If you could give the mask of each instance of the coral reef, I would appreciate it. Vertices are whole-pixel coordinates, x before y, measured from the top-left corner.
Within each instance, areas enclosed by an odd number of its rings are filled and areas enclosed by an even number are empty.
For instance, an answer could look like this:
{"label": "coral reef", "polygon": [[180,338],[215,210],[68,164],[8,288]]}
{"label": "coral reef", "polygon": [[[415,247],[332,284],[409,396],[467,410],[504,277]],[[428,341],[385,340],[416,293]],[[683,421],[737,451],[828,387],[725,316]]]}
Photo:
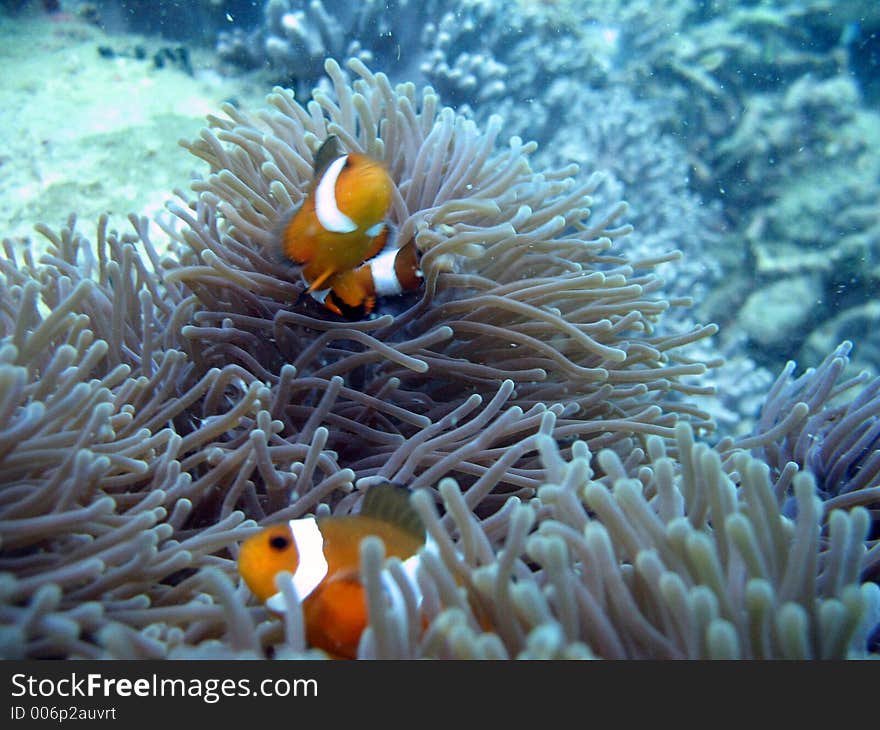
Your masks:
{"label": "coral reef", "polygon": [[537,97],[549,80],[577,76],[582,83],[604,79],[612,49],[594,28],[582,29],[576,15],[570,14],[565,25],[559,12],[526,3],[479,0],[449,0],[346,3],[335,0],[268,0],[263,5],[263,22],[250,30],[247,24],[218,34],[217,54],[224,63],[244,69],[267,69],[271,79],[307,92],[321,77],[325,58],[354,57],[385,70],[393,79],[430,83],[446,102],[462,111],[506,100]]}
{"label": "coral reef", "polygon": [[[324,61],[329,58],[354,57],[384,68],[395,68],[396,79],[417,79],[420,41],[428,31],[429,19],[439,15],[444,4],[441,0],[426,2],[399,0],[389,3],[372,0],[356,4],[327,0],[267,0],[262,7],[262,23],[251,30],[240,24],[231,30],[219,33],[216,52],[223,62],[249,69],[268,68],[275,81],[306,91],[322,77]],[[413,44],[413,35],[420,39]]]}
{"label": "coral reef", "polygon": [[[739,218],[752,263],[754,290],[738,312],[738,323],[767,363],[798,352],[801,360],[814,361],[817,351],[827,352],[828,344],[855,335],[850,321],[874,321],[862,307],[876,287],[878,251],[877,196],[880,189],[879,119],[876,113],[862,108],[858,89],[850,78],[834,77],[823,81],[805,77],[792,84],[782,95],[755,95],[749,100],[747,111],[736,133],[716,150],[715,164],[729,193],[728,210]],[[854,363],[860,368],[877,369],[876,360],[864,355],[877,347],[871,343],[870,326],[865,328],[865,348]],[[788,306],[772,307],[772,302],[798,302],[797,311]],[[779,313],[768,321],[765,315],[768,310]]]}
{"label": "coral reef", "polygon": [[[694,168],[693,184],[706,200],[719,200],[731,225],[729,241],[745,241],[721,256],[725,277],[734,282],[704,311],[717,319],[732,341],[744,341],[752,358],[775,371],[790,357],[813,362],[840,340],[853,335],[847,323],[870,320],[870,313],[859,309],[871,296],[876,255],[877,113],[864,107],[863,97],[871,94],[870,75],[863,72],[871,28],[877,27],[876,10],[865,3],[798,2],[775,0],[761,3],[711,3],[698,6],[687,3],[621,3],[601,12],[601,16],[621,29],[624,64],[612,74],[613,82],[635,87],[673,106]],[[877,368],[859,349],[853,368]],[[772,307],[773,301],[810,303],[802,307]]]}

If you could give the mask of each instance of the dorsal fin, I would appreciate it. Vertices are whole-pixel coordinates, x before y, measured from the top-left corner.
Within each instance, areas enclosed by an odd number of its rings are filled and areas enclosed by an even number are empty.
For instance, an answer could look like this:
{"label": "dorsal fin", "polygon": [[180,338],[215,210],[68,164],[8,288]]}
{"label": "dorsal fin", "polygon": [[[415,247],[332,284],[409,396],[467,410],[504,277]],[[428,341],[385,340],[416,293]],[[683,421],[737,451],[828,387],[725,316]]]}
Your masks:
{"label": "dorsal fin", "polygon": [[361,514],[393,524],[421,541],[425,541],[426,533],[423,522],[410,503],[409,499],[410,491],[407,487],[388,481],[372,485],[367,491],[362,502]]}
{"label": "dorsal fin", "polygon": [[323,142],[315,154],[313,166],[314,176],[316,180],[321,176],[326,169],[333,161],[346,154],[337,135],[330,135]]}

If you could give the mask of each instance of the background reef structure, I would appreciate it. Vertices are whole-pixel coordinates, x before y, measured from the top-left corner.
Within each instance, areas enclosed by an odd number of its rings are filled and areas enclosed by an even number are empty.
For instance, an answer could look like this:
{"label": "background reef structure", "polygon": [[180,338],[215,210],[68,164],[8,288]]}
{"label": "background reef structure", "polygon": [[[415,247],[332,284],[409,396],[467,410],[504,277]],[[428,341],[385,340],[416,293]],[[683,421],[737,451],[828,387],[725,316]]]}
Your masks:
{"label": "background reef structure", "polygon": [[[269,96],[270,108],[253,116],[228,107],[190,147],[212,170],[173,210],[171,256],[151,245],[147,220],[131,217],[135,234],[108,232],[102,219],[94,246],[70,225],[59,234],[41,227],[51,246],[39,262],[7,245],[0,291],[0,571],[0,653],[6,657],[300,656],[306,649],[295,599],[284,624],[253,603],[234,571],[237,543],[256,526],[317,511],[347,514],[376,476],[425,487],[415,499],[440,552],[426,555],[420,579],[429,626],[426,634],[396,562],[383,566],[380,543],[365,541],[361,556],[372,616],[359,653],[364,657],[535,656],[841,656],[862,654],[877,618],[878,590],[859,576],[879,563],[871,530],[871,485],[854,484],[847,511],[823,512],[812,479],[786,463],[779,476],[742,448],[770,450],[811,416],[823,413],[842,365],[820,378],[806,405],[768,411],[767,432],[722,452],[694,442],[692,431],[709,425],[684,397],[698,389],[677,379],[706,369],[676,351],[714,331],[710,326],[677,335],[658,335],[653,324],[666,308],[650,261],[631,262],[607,250],[628,229],[612,227],[617,208],[596,223],[589,218],[589,194],[599,181],[578,182],[565,171],[535,174],[526,159],[534,147],[514,138],[506,149],[495,150],[501,124],[493,118],[485,132],[438,105],[434,93],[390,84],[355,61],[353,85],[329,62],[335,94],[318,92],[304,108],[282,89]],[[371,320],[343,323],[308,301],[295,270],[272,254],[276,224],[305,196],[314,151],[327,134],[386,161],[397,186],[392,215],[401,241],[416,240],[427,282],[422,293]],[[843,450],[848,469],[864,450]],[[875,389],[865,391],[875,418]],[[839,448],[825,463],[840,463]]]}

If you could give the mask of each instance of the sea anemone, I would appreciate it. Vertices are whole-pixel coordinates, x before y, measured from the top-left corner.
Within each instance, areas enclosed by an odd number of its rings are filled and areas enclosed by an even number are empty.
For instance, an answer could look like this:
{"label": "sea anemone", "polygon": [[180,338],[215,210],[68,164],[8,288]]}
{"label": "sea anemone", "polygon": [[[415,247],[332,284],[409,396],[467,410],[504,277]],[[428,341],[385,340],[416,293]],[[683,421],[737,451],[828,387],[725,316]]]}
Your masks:
{"label": "sea anemone", "polygon": [[[739,449],[747,449],[767,464],[776,495],[788,516],[797,514],[797,502],[791,490],[793,476],[799,471],[808,470],[815,478],[817,493],[822,501],[823,523],[827,522],[834,510],[864,507],[871,520],[866,542],[869,549],[864,565],[864,575],[876,581],[880,578],[880,433],[880,379],[865,372],[845,378],[852,343],[844,341],[815,368],[811,368],[794,378],[795,362],[788,362],[767,395],[756,425],[754,434],[735,443]],[[734,443],[725,439],[718,445],[722,450],[729,449]]]}
{"label": "sea anemone", "polygon": [[[792,522],[749,465],[723,469],[693,438],[711,425],[686,397],[704,390],[680,379],[704,373],[706,365],[676,353],[715,330],[711,325],[676,334],[658,334],[654,324],[669,305],[651,268],[677,254],[633,262],[610,250],[629,228],[613,226],[623,203],[598,222],[590,219],[590,195],[600,180],[577,181],[574,168],[537,174],[527,160],[535,146],[515,138],[498,150],[501,120],[492,118],[485,130],[439,106],[434,92],[391,83],[354,60],[355,83],[331,60],[325,66],[334,87],[301,106],[286,90],[275,89],[266,110],[251,115],[229,105],[188,148],[210,167],[161,224],[171,241],[165,253],[152,243],[148,220],[131,216],[133,234],[110,232],[102,218],[93,244],[71,222],[61,233],[39,228],[49,243],[45,256],[17,256],[8,242],[0,298],[0,496],[3,656],[123,657],[299,655],[304,649],[293,605],[286,626],[250,602],[233,566],[239,541],[263,524],[314,512],[344,514],[356,509],[364,489],[380,477],[408,484],[441,552],[425,556],[422,579],[429,630],[421,636],[411,602],[384,607],[377,576],[384,569],[380,543],[363,543],[363,573],[373,609],[361,656],[691,656],[842,655],[859,652],[876,606],[876,593],[857,583],[868,520],[862,507],[829,519],[833,545],[826,551],[815,538],[819,511],[806,473],[794,484],[798,513]],[[372,319],[343,322],[304,297],[299,274],[275,252],[277,226],[305,196],[315,150],[329,134],[385,162],[395,183],[391,217],[400,243],[415,242],[425,276],[423,291],[385,302]]]}
{"label": "sea anemone", "polygon": [[[411,629],[418,615],[405,601],[376,612],[360,649],[366,655],[386,658],[428,655],[449,658],[722,658],[840,658],[865,656],[870,633],[880,619],[880,590],[875,583],[860,583],[869,517],[864,507],[831,512],[828,543],[821,538],[822,506],[810,473],[799,473],[792,482],[799,513],[793,521],[783,515],[765,464],[741,451],[735,456],[736,472],[725,473],[720,453],[696,441],[688,423],[676,426],[677,461],[669,457],[660,438],[649,437],[650,462],[634,478],[615,452],[605,449],[596,456],[600,474],[593,471],[593,455],[582,441],[572,447],[572,459],[563,458],[554,439],[542,434],[536,441],[547,471],[547,482],[527,504],[511,498],[505,540],[493,539],[493,525],[473,517],[453,479],[439,483],[447,516],[441,518],[423,492],[414,501],[439,547],[436,553],[423,555],[420,582],[431,621],[424,635]],[[362,545],[363,572],[379,572],[381,544],[365,541]],[[404,578],[394,558],[389,572],[404,594]],[[375,590],[381,584],[375,577],[366,584]]]}
{"label": "sea anemone", "polygon": [[[535,147],[514,137],[505,151],[495,149],[502,122],[493,117],[484,133],[449,109],[437,110],[437,98],[429,88],[418,98],[411,84],[392,89],[383,74],[372,74],[358,61],[350,64],[360,77],[351,87],[333,61],[326,64],[336,95],[317,92],[305,108],[297,104],[290,92],[278,88],[268,99],[271,109],[252,116],[226,106],[227,119],[209,118],[210,128],[186,147],[210,164],[211,175],[193,185],[199,200],[171,208],[184,225],[168,230],[180,243],[180,264],[163,277],[194,292],[192,324],[182,329],[182,345],[199,371],[235,362],[286,396],[278,413],[289,439],[306,423],[331,420],[330,445],[358,475],[419,479],[412,466],[402,475],[389,457],[401,442],[454,411],[475,395],[493,399],[506,379],[514,384],[509,400],[524,411],[557,403],[566,404],[559,437],[583,435],[603,446],[640,432],[669,437],[678,413],[687,409],[674,394],[697,390],[681,384],[679,376],[704,372],[704,364],[678,360],[673,350],[714,332],[710,325],[676,336],[652,336],[654,321],[670,304],[657,295],[661,282],[649,272],[660,260],[632,262],[606,251],[627,229],[610,227],[623,205],[598,222],[589,220],[589,194],[600,182],[596,176],[578,183],[568,170],[541,174],[531,171],[526,157]],[[384,159],[396,184],[391,214],[400,244],[415,241],[427,283],[418,302],[392,302],[399,312],[360,322],[342,322],[325,316],[299,299],[303,285],[275,252],[277,224],[304,198],[315,149],[328,134],[337,134],[347,148]],[[319,420],[311,408],[292,405],[318,403],[335,381],[344,389]],[[697,428],[708,426],[697,411],[693,413]],[[364,393],[382,401],[362,402]],[[362,395],[358,404],[349,389]]]}

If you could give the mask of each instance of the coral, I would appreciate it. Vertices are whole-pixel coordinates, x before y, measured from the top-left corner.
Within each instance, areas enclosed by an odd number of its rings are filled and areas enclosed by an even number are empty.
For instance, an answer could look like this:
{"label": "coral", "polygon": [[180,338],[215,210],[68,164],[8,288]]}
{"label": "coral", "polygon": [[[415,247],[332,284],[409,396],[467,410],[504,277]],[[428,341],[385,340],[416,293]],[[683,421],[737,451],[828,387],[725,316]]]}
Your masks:
{"label": "coral", "polygon": [[[674,104],[688,139],[688,146],[702,158],[710,156],[717,143],[729,137],[741,118],[748,99],[755,90],[778,91],[807,74],[826,78],[841,71],[845,62],[843,55],[828,53],[828,43],[818,29],[829,15],[827,4],[822,1],[810,3],[792,2],[742,4],[715,3],[695,4],[671,0],[660,4],[643,2],[617,4],[604,15],[621,29],[621,45],[626,51],[626,65],[620,72],[621,76]],[[711,168],[706,170],[706,182],[713,186],[715,182]]]}
{"label": "coral", "polygon": [[863,304],[853,304],[813,328],[802,346],[800,360],[804,362],[816,362],[821,361],[823,354],[832,350],[834,344],[843,340],[853,340],[858,342],[858,351],[852,354],[849,370],[854,373],[865,371],[876,375],[880,369],[880,341],[877,336],[880,331],[880,302],[870,300]]}
{"label": "coral", "polygon": [[[876,256],[877,114],[864,108],[872,93],[870,68],[870,30],[876,27],[876,10],[863,3],[830,3],[826,0],[743,3],[718,2],[697,4],[672,1],[657,3],[635,2],[588,5],[587,13],[618,34],[619,52],[607,73],[608,85],[636,89],[647,99],[660,100],[671,108],[680,142],[686,147],[693,170],[692,186],[707,202],[720,202],[729,230],[726,246],[710,250],[724,271],[724,298],[714,292],[709,316],[725,311],[719,322],[734,341],[746,341],[749,355],[760,365],[776,371],[788,358],[812,359],[818,348],[805,345],[811,339],[834,343],[847,336],[846,322],[864,319],[864,312],[844,312],[871,297]],[[807,285],[815,296],[811,319],[817,322],[815,337],[805,322],[774,320],[774,307],[764,307],[764,334],[753,328],[763,300]],[[776,330],[773,347],[767,347],[768,329]]]}
{"label": "coral", "polygon": [[389,3],[372,0],[355,4],[330,0],[267,0],[262,7],[262,23],[253,30],[245,30],[241,24],[231,31],[219,33],[217,43],[217,53],[224,62],[250,69],[267,67],[275,80],[306,91],[323,76],[323,63],[329,58],[352,57],[386,68],[395,68],[401,79],[414,78],[418,71],[418,57],[422,35],[430,18],[438,16],[446,4],[440,0],[425,2],[399,0]]}
{"label": "coral", "polygon": [[[822,299],[822,291],[818,277],[806,275],[785,278],[771,284],[758,288],[748,296],[738,314],[740,327],[749,334],[750,343],[770,351],[777,347],[788,348],[792,340],[798,337],[815,317]],[[768,312],[772,312],[772,316],[768,316]]]}
{"label": "coral", "polygon": [[[440,94],[444,101],[459,107],[471,107],[478,114],[490,107],[507,115],[524,99],[529,101],[528,107],[540,106],[542,93],[555,80],[576,78],[582,88],[606,80],[612,45],[607,44],[593,26],[584,24],[576,14],[514,2],[489,2],[485,0],[461,0],[426,25],[421,46],[426,49],[420,67],[423,76]],[[539,140],[541,133],[530,128],[528,137]]]}
{"label": "coral", "polygon": [[565,25],[560,14],[506,0],[500,3],[483,0],[449,0],[346,3],[335,0],[267,0],[263,6],[263,22],[251,31],[240,27],[219,34],[215,49],[224,63],[248,69],[267,69],[271,79],[305,92],[320,79],[326,58],[353,57],[385,70],[393,79],[430,83],[445,102],[465,111],[469,107],[481,110],[486,104],[537,95],[549,79],[577,76],[584,82],[604,78],[608,60],[607,46],[592,27],[584,31],[574,15],[569,14]]}
{"label": "coral", "polygon": [[[826,80],[804,78],[792,84],[783,95],[757,95],[751,99],[745,116],[736,134],[719,147],[717,166],[731,197],[727,208],[739,217],[754,268],[755,290],[740,312],[737,325],[751,337],[754,355],[769,363],[800,353],[800,360],[812,361],[818,349],[806,345],[811,339],[823,341],[820,352],[852,334],[846,323],[865,318],[858,310],[871,298],[877,282],[880,164],[877,113],[862,109],[858,90],[850,78],[837,77]],[[777,315],[792,311],[767,304],[774,291],[789,300],[792,291],[803,288],[807,284],[806,296],[799,296],[800,317],[809,312],[809,321],[796,322]],[[762,309],[768,327],[775,332],[776,347],[768,348],[768,336],[752,325]],[[861,353],[859,365],[874,367]]]}
{"label": "coral", "polygon": [[861,119],[859,91],[852,79],[842,75],[822,78],[807,75],[795,80],[786,87],[773,93],[752,93],[743,103],[742,116],[732,133],[714,148],[706,158],[725,188],[728,205],[734,211],[772,201],[790,183],[819,166],[826,168],[837,164],[855,166],[872,145],[865,139],[863,127],[871,127],[873,122]]}

